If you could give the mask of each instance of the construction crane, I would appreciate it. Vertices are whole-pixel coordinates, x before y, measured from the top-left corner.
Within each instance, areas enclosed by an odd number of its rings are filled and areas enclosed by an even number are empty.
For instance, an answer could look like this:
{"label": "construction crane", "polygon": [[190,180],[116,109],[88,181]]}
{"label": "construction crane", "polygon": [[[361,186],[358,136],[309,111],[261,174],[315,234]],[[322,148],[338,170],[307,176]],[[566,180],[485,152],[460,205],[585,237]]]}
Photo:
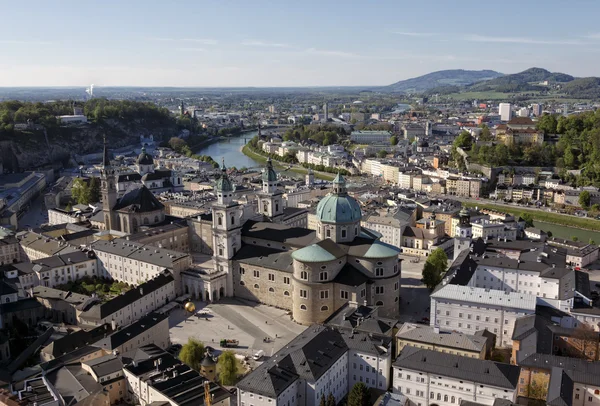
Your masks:
{"label": "construction crane", "polygon": [[206,380],[204,383],[205,397],[205,405],[203,406],[211,406],[210,386],[210,381]]}

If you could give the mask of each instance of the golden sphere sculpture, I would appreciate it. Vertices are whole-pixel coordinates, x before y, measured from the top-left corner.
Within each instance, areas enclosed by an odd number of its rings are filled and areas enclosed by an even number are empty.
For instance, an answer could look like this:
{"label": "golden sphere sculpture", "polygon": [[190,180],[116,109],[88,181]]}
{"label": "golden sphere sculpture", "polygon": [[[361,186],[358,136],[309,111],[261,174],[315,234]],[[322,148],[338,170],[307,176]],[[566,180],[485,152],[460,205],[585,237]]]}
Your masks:
{"label": "golden sphere sculpture", "polygon": [[192,302],[190,301],[186,303],[184,307],[185,310],[190,313],[194,313],[196,309],[195,304]]}

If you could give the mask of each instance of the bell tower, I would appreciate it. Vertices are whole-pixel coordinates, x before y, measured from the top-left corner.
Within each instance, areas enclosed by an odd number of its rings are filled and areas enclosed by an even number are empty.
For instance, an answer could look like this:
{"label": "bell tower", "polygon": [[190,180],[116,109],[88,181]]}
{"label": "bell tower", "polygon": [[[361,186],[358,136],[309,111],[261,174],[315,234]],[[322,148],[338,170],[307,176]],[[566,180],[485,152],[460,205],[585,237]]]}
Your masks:
{"label": "bell tower", "polygon": [[103,207],[103,216],[106,230],[119,230],[119,223],[116,218],[113,209],[117,202],[117,193],[116,186],[115,171],[111,164],[105,135],[104,137],[103,162],[101,172],[101,192]]}
{"label": "bell tower", "polygon": [[[241,247],[241,230],[243,218],[243,207],[233,200],[233,193],[235,189],[228,175],[224,162],[223,162],[220,176],[216,183],[215,190],[217,196],[217,200],[212,206],[213,261],[215,268],[215,272],[222,272],[226,274],[227,288],[225,294],[227,296],[233,296],[233,277],[232,273],[233,269],[232,259]],[[215,298],[211,296],[211,300],[218,300],[220,297]]]}
{"label": "bell tower", "polygon": [[283,192],[277,188],[278,183],[277,179],[277,175],[273,167],[271,159],[269,157],[266,168],[263,170],[262,179],[262,189],[258,196],[258,212],[263,215],[271,219],[272,222],[280,223],[283,218]]}

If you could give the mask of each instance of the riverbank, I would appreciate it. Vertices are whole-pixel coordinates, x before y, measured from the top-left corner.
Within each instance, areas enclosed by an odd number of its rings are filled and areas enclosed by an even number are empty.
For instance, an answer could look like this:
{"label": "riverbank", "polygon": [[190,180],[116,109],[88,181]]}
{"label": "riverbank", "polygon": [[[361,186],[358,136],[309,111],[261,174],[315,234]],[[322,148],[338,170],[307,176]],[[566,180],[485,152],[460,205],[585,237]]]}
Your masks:
{"label": "riverbank", "polygon": [[[267,158],[262,155],[255,152],[250,149],[250,148],[247,144],[242,147],[241,152],[253,160],[258,162],[262,164],[266,164]],[[330,181],[335,178],[335,174],[328,174],[316,171],[313,171],[315,178]],[[306,168],[301,167],[293,166],[288,170],[296,173],[305,175],[309,172]],[[275,167],[286,168],[285,164],[282,164],[277,161],[272,162],[277,166]]]}
{"label": "riverbank", "polygon": [[488,203],[478,203],[464,202],[463,205],[470,207],[476,207],[505,212],[517,216],[526,213],[531,215],[534,220],[545,223],[558,225],[585,230],[597,232],[600,232],[600,221],[589,218],[583,218],[544,211],[536,209],[530,209],[518,207],[511,207],[496,205]]}

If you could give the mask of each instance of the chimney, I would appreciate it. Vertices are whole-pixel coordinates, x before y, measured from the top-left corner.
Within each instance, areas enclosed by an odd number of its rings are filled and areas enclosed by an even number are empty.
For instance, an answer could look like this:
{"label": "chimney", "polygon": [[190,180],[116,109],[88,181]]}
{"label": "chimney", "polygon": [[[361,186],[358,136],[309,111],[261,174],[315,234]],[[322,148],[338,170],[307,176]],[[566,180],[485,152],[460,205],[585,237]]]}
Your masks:
{"label": "chimney", "polygon": [[114,331],[116,331],[117,326],[115,320],[111,320],[111,329]]}
{"label": "chimney", "polygon": [[439,334],[440,332],[439,326],[435,326],[434,329],[433,328],[435,334]]}
{"label": "chimney", "polygon": [[144,296],[143,295],[143,288],[141,287],[140,286],[139,291],[140,295]]}

